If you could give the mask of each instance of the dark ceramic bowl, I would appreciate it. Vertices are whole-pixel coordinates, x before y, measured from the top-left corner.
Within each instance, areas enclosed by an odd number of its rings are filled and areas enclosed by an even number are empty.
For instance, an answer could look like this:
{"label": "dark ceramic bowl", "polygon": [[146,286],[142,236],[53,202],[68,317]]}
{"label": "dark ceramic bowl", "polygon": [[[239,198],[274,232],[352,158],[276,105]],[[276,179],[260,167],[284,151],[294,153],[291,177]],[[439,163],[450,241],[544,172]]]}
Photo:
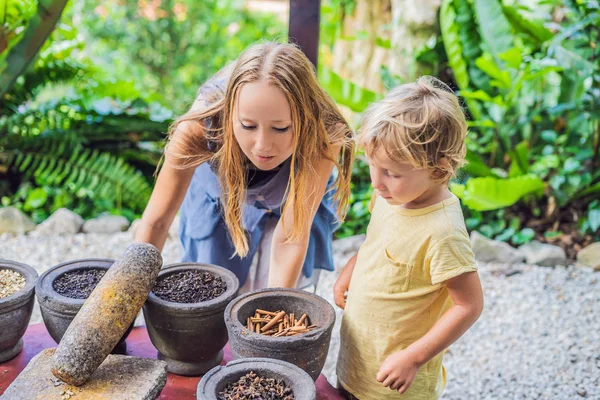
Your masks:
{"label": "dark ceramic bowl", "polygon": [[223,279],[226,283],[227,287],[226,291],[218,297],[208,301],[193,303],[180,303],[163,300],[151,292],[143,308],[144,316],[151,341],[158,350],[158,358],[166,361],[168,371],[180,375],[193,376],[205,373],[220,363],[223,356],[223,348],[228,340],[227,331],[224,320],[223,313],[228,303],[238,295],[239,282],[236,276],[228,270],[218,266],[196,263],[178,263],[166,266],[159,273],[157,282],[169,275],[188,270],[194,270],[208,272]]}
{"label": "dark ceramic bowl", "polygon": [[[242,358],[270,358],[282,360],[293,364],[304,370],[316,381],[325,363],[329,348],[331,334],[335,321],[335,312],[332,306],[324,299],[319,296],[301,290],[293,289],[273,288],[247,293],[235,299],[229,304],[225,312],[225,319],[229,335],[232,354],[235,359]],[[250,331],[245,326],[248,317],[253,316],[256,309],[271,311],[282,310],[299,316],[306,312],[311,323],[317,326],[314,330],[300,335],[288,337],[275,337],[267,336]]]}
{"label": "dark ceramic bowl", "polygon": [[306,372],[292,364],[279,360],[260,358],[249,358],[231,361],[225,366],[219,366],[214,368],[204,375],[197,386],[196,398],[206,400],[218,400],[218,394],[224,390],[230,383],[237,382],[240,377],[244,376],[251,371],[264,378],[281,379],[291,388],[296,400],[316,400],[316,388],[312,379]]}
{"label": "dark ceramic bowl", "polygon": [[26,282],[23,288],[19,291],[7,297],[0,299],[0,364],[17,356],[22,349],[23,344],[22,337],[26,330],[30,320],[35,300],[34,296],[36,283],[38,279],[38,273],[31,267],[25,264],[7,260],[0,260],[0,270],[6,269],[18,272],[25,278]]}
{"label": "dark ceramic bowl", "polygon": [[[59,343],[71,323],[87,299],[77,299],[64,296],[55,291],[53,285],[55,280],[60,278],[64,273],[81,270],[108,270],[114,263],[113,259],[91,258],[70,261],[59,264],[51,268],[42,274],[36,286],[36,293],[45,325],[52,338]],[[126,344],[125,340],[134,326],[131,325],[115,347],[112,353],[126,354]]]}

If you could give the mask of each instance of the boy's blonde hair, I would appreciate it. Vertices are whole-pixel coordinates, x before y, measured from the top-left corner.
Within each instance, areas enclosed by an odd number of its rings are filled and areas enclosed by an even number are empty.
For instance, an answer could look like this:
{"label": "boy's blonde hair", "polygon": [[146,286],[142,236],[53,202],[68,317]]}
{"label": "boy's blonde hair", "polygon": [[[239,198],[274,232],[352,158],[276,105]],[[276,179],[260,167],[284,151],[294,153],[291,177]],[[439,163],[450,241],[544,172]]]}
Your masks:
{"label": "boy's blonde hair", "polygon": [[[179,168],[190,168],[211,160],[216,166],[222,192],[221,202],[224,208],[224,218],[237,254],[243,257],[249,252],[248,239],[242,225],[242,211],[245,203],[248,169],[247,160],[233,134],[233,113],[242,85],[265,80],[282,90],[290,105],[293,129],[293,152],[291,158],[291,167],[282,214],[292,207],[294,218],[289,229],[285,226],[289,241],[299,240],[309,228],[310,206],[313,194],[310,189],[315,176],[314,168],[320,160],[329,159],[338,171],[334,185],[334,198],[338,205],[338,217],[342,221],[347,211],[355,143],[353,134],[345,119],[333,101],[319,85],[314,68],[302,51],[296,45],[272,42],[265,42],[251,46],[244,51],[233,66],[224,96],[208,107],[199,109],[194,108],[176,120],[170,130],[170,140],[179,128],[183,134],[177,146],[167,146],[166,151],[179,162]],[[208,149],[207,141],[209,137],[217,145],[216,153]],[[206,127],[206,119],[216,121],[216,126]],[[333,148],[341,146],[340,154],[334,157]]]}
{"label": "boy's blonde hair", "polygon": [[401,85],[391,90],[384,99],[371,105],[365,112],[359,134],[359,144],[363,146],[368,157],[382,147],[392,160],[411,164],[416,168],[427,168],[433,171],[432,178],[439,183],[447,183],[464,163],[466,152],[465,140],[467,131],[466,119],[457,98],[448,86],[436,78],[425,76],[412,83]]}

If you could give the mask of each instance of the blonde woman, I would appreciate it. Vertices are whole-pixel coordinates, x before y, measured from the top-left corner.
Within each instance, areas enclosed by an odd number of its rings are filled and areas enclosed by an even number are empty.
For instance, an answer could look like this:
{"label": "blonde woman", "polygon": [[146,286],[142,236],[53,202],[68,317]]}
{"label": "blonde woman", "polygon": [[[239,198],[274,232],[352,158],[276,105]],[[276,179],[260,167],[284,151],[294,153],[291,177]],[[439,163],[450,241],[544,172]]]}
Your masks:
{"label": "blonde woman", "polygon": [[[332,234],[346,211],[354,149],[353,135],[342,115],[318,83],[312,65],[295,45],[268,42],[252,46],[243,52],[236,62],[224,68],[202,86],[190,110],[173,123],[165,153],[165,160],[135,238],[162,248],[171,222],[180,208],[180,233],[184,251],[183,260],[216,264],[231,270],[240,279],[241,292],[268,287],[305,287],[317,283],[319,269],[333,270],[332,249]],[[256,254],[258,260],[252,276],[248,276]]]}

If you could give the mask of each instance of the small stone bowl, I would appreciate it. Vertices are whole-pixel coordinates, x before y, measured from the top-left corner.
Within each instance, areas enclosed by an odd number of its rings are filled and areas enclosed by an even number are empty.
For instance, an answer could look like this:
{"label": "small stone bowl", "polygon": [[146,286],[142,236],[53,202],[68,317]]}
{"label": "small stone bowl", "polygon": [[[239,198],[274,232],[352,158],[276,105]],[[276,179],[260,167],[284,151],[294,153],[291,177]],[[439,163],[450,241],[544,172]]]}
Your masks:
{"label": "small stone bowl", "polygon": [[[243,358],[270,358],[277,359],[292,363],[305,371],[316,381],[325,363],[329,349],[331,334],[335,321],[335,312],[332,306],[324,299],[319,296],[302,290],[278,288],[271,288],[244,294],[231,302],[225,312],[225,320],[229,334],[231,348],[234,359]],[[245,326],[248,317],[253,316],[256,309],[271,311],[282,310],[299,316],[304,313],[308,315],[311,324],[317,324],[316,328],[309,332],[300,335],[288,337],[270,337],[250,331]]]}
{"label": "small stone bowl", "polygon": [[281,379],[291,388],[296,400],[316,400],[316,386],[312,379],[305,371],[290,363],[278,360],[263,358],[249,358],[245,359],[240,359],[229,362],[226,366],[219,366],[212,369],[202,377],[197,387],[196,398],[206,400],[218,400],[218,394],[226,388],[231,383],[235,382],[241,377],[252,371],[265,378]]}
{"label": "small stone bowl", "polygon": [[[74,260],[58,264],[42,274],[36,286],[36,294],[44,323],[49,333],[54,340],[59,343],[71,323],[87,299],[77,299],[64,296],[55,291],[53,285],[55,280],[67,272],[82,270],[107,270],[113,265],[114,260],[110,259],[96,258],[84,259]],[[126,344],[125,340],[133,328],[133,323],[125,333],[112,352],[119,354],[126,354]]]}
{"label": "small stone bowl", "polygon": [[0,299],[0,363],[7,361],[17,356],[22,349],[23,345],[22,337],[26,330],[30,320],[35,300],[34,294],[36,282],[38,279],[38,273],[30,266],[17,262],[6,260],[0,260],[0,269],[7,269],[15,271],[19,273],[25,278],[26,282],[23,288],[17,292],[7,297]]}
{"label": "small stone bowl", "polygon": [[158,358],[167,362],[167,370],[178,375],[191,376],[201,375],[221,363],[223,355],[223,349],[228,340],[227,330],[224,320],[223,313],[228,303],[237,296],[239,288],[239,282],[236,276],[231,271],[219,266],[197,263],[177,263],[163,267],[158,276],[157,281],[169,275],[188,270],[194,270],[208,272],[217,277],[221,277],[226,283],[227,287],[226,291],[218,297],[207,301],[195,303],[182,303],[167,301],[160,298],[151,291],[143,307],[143,311],[148,333],[152,343],[158,350]]}

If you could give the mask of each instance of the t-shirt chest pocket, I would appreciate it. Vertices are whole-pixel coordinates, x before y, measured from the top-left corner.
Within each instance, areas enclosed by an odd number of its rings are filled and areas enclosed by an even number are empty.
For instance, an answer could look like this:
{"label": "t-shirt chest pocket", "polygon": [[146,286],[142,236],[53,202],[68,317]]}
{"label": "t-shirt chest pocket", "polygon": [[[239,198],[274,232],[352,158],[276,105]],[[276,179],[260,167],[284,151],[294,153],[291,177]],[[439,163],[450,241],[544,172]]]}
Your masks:
{"label": "t-shirt chest pocket", "polygon": [[387,293],[398,293],[407,291],[409,287],[413,268],[413,264],[396,259],[387,249],[384,249],[383,254],[384,263],[383,268],[383,279],[384,277],[383,286]]}

